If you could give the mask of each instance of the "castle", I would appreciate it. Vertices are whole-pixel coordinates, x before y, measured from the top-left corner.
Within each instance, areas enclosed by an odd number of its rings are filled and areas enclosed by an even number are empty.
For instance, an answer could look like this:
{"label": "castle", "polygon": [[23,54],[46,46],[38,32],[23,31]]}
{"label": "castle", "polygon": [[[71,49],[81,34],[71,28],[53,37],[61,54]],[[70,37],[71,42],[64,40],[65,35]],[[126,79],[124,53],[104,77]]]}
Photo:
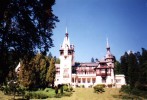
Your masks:
{"label": "castle", "polygon": [[96,62],[82,63],[75,63],[74,61],[75,53],[74,55],[75,50],[74,49],[74,45],[72,45],[70,44],[69,35],[66,28],[66,31],[65,36],[63,42],[63,43],[60,48],[60,55],[59,60],[60,58],[60,64],[56,64],[56,72],[55,85],[62,84],[68,84],[74,86],[72,87],[77,87],[83,85],[81,86],[87,87],[91,87],[97,84],[105,84],[106,86],[111,85],[113,86],[111,87],[121,87],[121,86],[126,84],[125,81],[125,76],[123,75],[115,75],[114,70],[115,64],[114,66],[115,60],[115,56],[111,53],[109,44],[107,39],[106,51],[106,55],[104,59]]}
{"label": "castle", "polygon": [[[121,74],[122,75],[115,75],[114,70],[115,64],[115,56],[111,53],[109,44],[107,39],[106,51],[106,55],[104,59],[96,62],[82,63],[75,63],[74,60],[75,55],[74,54],[75,50],[74,49],[74,45],[70,45],[69,36],[69,35],[66,28],[66,31],[65,36],[63,42],[63,43],[60,48],[60,55],[59,60],[60,58],[60,64],[55,64],[56,68],[56,74],[55,81],[55,85],[64,84],[72,85],[74,87],[84,86],[85,87],[91,87],[98,84],[105,84],[106,86],[110,86],[120,88],[121,86],[126,84],[125,80],[125,76]],[[16,68],[15,67],[15,72],[17,72],[18,73],[20,69],[20,62]]]}

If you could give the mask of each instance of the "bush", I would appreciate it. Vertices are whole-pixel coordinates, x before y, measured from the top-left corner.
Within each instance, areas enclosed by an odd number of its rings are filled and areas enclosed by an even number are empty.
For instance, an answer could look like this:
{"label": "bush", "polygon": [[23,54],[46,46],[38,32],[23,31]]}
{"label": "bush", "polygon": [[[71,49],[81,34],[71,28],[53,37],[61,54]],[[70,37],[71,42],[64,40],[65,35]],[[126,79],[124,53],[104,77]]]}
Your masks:
{"label": "bush", "polygon": [[72,95],[72,92],[64,92],[63,96],[68,96],[68,97]]}
{"label": "bush", "polygon": [[141,82],[136,82],[135,84],[135,88],[145,91],[147,91],[147,86],[140,83]]}
{"label": "bush", "polygon": [[55,86],[55,93],[58,94],[58,87]]}
{"label": "bush", "polygon": [[63,89],[64,91],[68,91],[69,90],[67,85],[63,85]]}
{"label": "bush", "polygon": [[49,92],[50,90],[50,88],[45,88],[44,90],[45,92]]}
{"label": "bush", "polygon": [[61,98],[61,94],[57,94],[56,93],[55,98]]}
{"label": "bush", "polygon": [[70,86],[69,89],[71,91],[73,91],[73,87]]}
{"label": "bush", "polygon": [[100,93],[104,92],[104,85],[100,84],[97,84],[97,85],[93,87],[94,89],[95,94],[96,93]]}
{"label": "bush", "polygon": [[60,93],[63,94],[63,86],[61,86],[60,89]]}
{"label": "bush", "polygon": [[46,93],[40,92],[27,92],[24,97],[27,99],[44,99],[48,98],[48,95],[44,94]]}
{"label": "bush", "polygon": [[85,88],[85,85],[80,85],[81,88]]}
{"label": "bush", "polygon": [[126,85],[122,85],[120,91],[121,92],[130,93],[131,91],[130,86]]}
{"label": "bush", "polygon": [[110,84],[106,85],[110,88],[112,88],[112,84]]}

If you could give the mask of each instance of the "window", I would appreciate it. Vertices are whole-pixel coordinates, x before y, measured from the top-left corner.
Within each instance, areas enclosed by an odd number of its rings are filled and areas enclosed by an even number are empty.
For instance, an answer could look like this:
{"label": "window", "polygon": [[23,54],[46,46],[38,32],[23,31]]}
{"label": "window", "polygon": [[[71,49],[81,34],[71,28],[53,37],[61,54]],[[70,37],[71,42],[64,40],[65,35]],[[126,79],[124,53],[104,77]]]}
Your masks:
{"label": "window", "polygon": [[85,83],[85,78],[84,79],[83,77],[82,82]]}
{"label": "window", "polygon": [[79,77],[78,79],[78,83],[81,83],[81,79]]}
{"label": "window", "polygon": [[90,83],[90,78],[87,78],[87,82]]}
{"label": "window", "polygon": [[95,83],[96,79],[97,78],[92,78],[93,85]]}
{"label": "window", "polygon": [[72,82],[74,83],[74,78],[72,78]]}
{"label": "window", "polygon": [[105,73],[105,69],[101,69],[101,73]]}

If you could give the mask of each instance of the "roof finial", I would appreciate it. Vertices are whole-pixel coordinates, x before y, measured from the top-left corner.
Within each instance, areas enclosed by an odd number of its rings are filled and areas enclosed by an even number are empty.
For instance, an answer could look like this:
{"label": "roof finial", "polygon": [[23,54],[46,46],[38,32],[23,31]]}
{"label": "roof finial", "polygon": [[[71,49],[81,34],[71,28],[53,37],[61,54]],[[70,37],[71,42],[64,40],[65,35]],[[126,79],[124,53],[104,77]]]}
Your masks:
{"label": "roof finial", "polygon": [[107,39],[107,48],[110,48],[108,38]]}
{"label": "roof finial", "polygon": [[67,26],[66,28],[66,33],[68,33]]}

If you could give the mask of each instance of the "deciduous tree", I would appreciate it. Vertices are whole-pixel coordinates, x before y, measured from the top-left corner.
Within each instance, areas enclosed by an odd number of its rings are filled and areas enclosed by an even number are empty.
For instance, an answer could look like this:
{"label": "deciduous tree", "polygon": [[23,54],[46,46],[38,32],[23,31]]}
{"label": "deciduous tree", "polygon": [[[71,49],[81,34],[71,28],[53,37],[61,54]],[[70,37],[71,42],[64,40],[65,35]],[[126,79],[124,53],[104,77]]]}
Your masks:
{"label": "deciduous tree", "polygon": [[[1,54],[0,61],[0,83],[4,81],[6,76],[7,76],[10,63],[8,60],[9,56],[8,56],[10,51],[14,53],[17,60],[20,58],[24,60],[25,57],[28,58],[36,53],[38,50],[44,54],[53,46],[53,42],[51,37],[53,32],[52,31],[55,27],[55,22],[58,22],[58,18],[53,13],[52,7],[55,3],[55,0],[1,0],[0,3],[0,56]],[[16,65],[14,63],[10,65]]]}

